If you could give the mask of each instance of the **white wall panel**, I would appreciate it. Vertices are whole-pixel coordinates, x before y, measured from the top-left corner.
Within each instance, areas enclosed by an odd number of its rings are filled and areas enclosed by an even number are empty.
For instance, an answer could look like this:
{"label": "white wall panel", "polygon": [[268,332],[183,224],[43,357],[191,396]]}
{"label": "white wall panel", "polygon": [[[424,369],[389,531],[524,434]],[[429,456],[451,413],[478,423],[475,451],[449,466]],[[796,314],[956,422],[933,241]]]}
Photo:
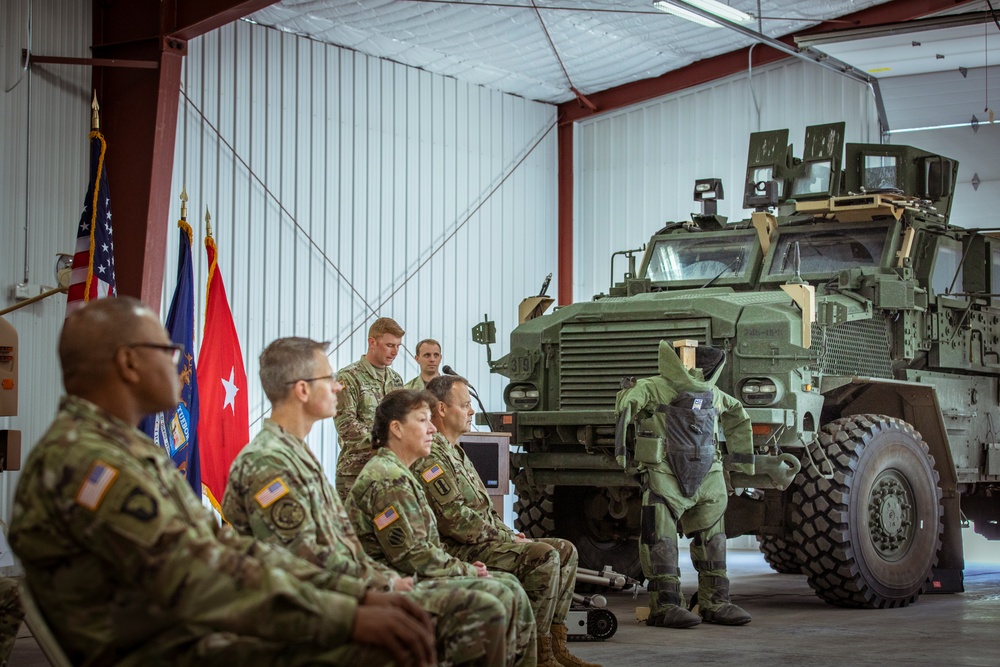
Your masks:
{"label": "white wall panel", "polygon": [[[0,87],[0,107],[0,304],[0,308],[15,304],[11,289],[19,282],[55,286],[53,270],[56,252],[72,252],[86,187],[90,118],[90,67],[63,65],[37,65],[22,73],[21,50],[28,47],[27,25],[29,4],[32,16],[31,51],[40,55],[90,57],[91,0],[4,0],[0,5]],[[0,429],[14,429],[22,432],[22,463],[53,418],[62,388],[55,347],[65,313],[65,296],[58,295],[3,317],[19,332],[19,415],[0,418]],[[0,472],[0,519],[7,522],[18,472]],[[115,168],[113,157],[109,157],[108,173],[113,193]]]}
{"label": "white wall panel", "polygon": [[[331,341],[331,364],[340,369],[365,352],[367,328],[377,315],[394,317],[407,331],[403,352],[392,366],[408,380],[420,371],[411,355],[416,341],[429,336],[443,341],[445,362],[469,377],[491,409],[501,408],[502,378],[488,374],[484,348],[471,343],[469,329],[487,313],[496,318],[501,342],[515,323],[517,302],[537,290],[545,274],[556,269],[556,143],[555,108],[239,21],[189,43],[180,108],[173,190],[186,186],[191,199],[189,221],[201,237],[205,205],[209,207],[223,273],[248,367],[251,432],[256,433],[269,406],[257,383],[257,355],[272,339],[293,334]],[[337,455],[333,422],[316,426],[310,439],[331,478]],[[195,263],[196,283],[203,284],[207,270],[200,244]],[[172,267],[165,279],[164,310],[174,288]],[[171,234],[167,267],[175,266],[176,238]]]}
{"label": "white wall panel", "polygon": [[[737,221],[749,215],[742,207],[742,193],[749,136],[753,131],[790,128],[789,139],[800,153],[806,126],[843,120],[847,122],[847,141],[878,142],[877,118],[871,93],[866,87],[820,67],[796,61],[786,61],[752,71],[752,88],[746,72],[577,123],[575,135],[574,258],[574,300],[585,300],[608,289],[610,255],[613,251],[640,247],[666,221],[685,220],[699,207],[692,197],[695,178],[723,178],[726,199],[719,204],[719,212]],[[619,281],[626,265],[620,257],[614,274]]]}

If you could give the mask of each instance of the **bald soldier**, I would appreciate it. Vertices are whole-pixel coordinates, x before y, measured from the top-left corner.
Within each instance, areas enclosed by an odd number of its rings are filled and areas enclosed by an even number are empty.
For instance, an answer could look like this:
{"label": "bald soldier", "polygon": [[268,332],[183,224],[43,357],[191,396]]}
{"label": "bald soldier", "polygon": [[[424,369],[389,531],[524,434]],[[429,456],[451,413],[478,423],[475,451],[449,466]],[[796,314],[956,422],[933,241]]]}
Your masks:
{"label": "bald soldier", "polygon": [[180,401],[176,359],[183,347],[173,344],[154,313],[136,299],[119,296],[90,303],[67,317],[58,345],[66,393],[54,422],[29,456],[16,488],[9,542],[24,566],[26,581],[71,664],[133,666],[160,665],[193,666],[228,664],[254,666],[433,664],[437,661],[430,617],[406,597],[370,590],[358,579],[325,571],[286,552],[218,527],[170,461],[169,456],[135,427],[144,416],[173,407]]}
{"label": "bald soldier", "polygon": [[470,429],[474,411],[467,381],[459,376],[445,375],[431,380],[426,389],[439,401],[431,410],[431,419],[436,429],[429,456],[416,460],[411,466],[414,477],[421,480],[430,506],[435,515],[443,546],[450,555],[467,562],[480,561],[490,568],[514,574],[521,583],[530,601],[537,625],[538,667],[599,667],[573,656],[566,645],[568,630],[565,622],[572,600],[578,561],[577,550],[571,542],[557,538],[530,539],[506,526],[495,511],[482,481],[472,463],[458,444],[459,438]]}
{"label": "bald soldier", "polygon": [[507,658],[508,629],[514,630],[503,603],[470,577],[444,581],[423,580],[417,583],[371,558],[362,547],[340,501],[305,439],[315,422],[335,416],[341,384],[335,379],[326,351],[329,344],[304,338],[281,338],[268,345],[259,358],[261,384],[272,405],[270,418],[264,420],[263,429],[238,455],[232,465],[223,504],[223,514],[237,532],[286,549],[328,571],[346,574],[364,581],[371,589],[406,591],[406,595],[432,614],[435,624],[440,665],[504,665]]}
{"label": "bald soldier", "polygon": [[340,400],[340,409],[335,420],[340,448],[336,472],[336,489],[342,501],[346,503],[350,489],[358,475],[373,455],[371,432],[376,407],[385,395],[404,386],[401,376],[389,367],[397,356],[405,331],[392,318],[380,317],[369,327],[367,352],[357,361],[338,371],[337,377],[344,387]]}

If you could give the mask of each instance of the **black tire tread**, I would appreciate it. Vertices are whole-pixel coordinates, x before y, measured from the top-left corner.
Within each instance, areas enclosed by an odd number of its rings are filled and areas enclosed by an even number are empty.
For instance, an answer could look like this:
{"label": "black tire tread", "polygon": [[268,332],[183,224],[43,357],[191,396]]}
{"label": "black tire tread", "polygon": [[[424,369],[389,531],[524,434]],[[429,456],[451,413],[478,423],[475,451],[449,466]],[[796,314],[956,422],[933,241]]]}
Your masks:
{"label": "black tire tread", "polygon": [[772,569],[781,574],[802,574],[802,559],[798,548],[791,539],[770,535],[758,535],[758,546],[766,561]]}
{"label": "black tire tread", "polygon": [[[865,414],[841,418],[830,422],[822,427],[818,440],[809,445],[813,458],[823,470],[829,470],[823,451],[834,465],[834,479],[825,480],[811,467],[802,466],[803,482],[793,494],[792,520],[795,533],[793,538],[802,548],[802,570],[808,577],[808,582],[820,598],[835,606],[859,608],[881,608],[904,607],[916,600],[920,592],[897,598],[888,598],[877,593],[865,581],[855,557],[855,547],[851,543],[848,524],[849,516],[850,484],[862,453],[874,435],[887,430],[898,430],[908,434],[917,441],[930,461],[941,513],[939,476],[927,446],[919,433],[908,422],[882,415]],[[943,527],[939,516],[937,542],[934,558],[936,562]]]}

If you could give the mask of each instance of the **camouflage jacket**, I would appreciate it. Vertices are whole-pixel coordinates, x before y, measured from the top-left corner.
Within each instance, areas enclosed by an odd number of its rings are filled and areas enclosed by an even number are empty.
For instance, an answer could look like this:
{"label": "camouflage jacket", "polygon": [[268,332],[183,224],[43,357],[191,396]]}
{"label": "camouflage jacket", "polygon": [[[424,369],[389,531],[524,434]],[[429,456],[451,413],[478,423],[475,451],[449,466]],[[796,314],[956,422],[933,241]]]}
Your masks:
{"label": "camouflage jacket", "polygon": [[172,653],[185,651],[199,638],[216,631],[287,642],[312,642],[329,647],[347,643],[361,589],[348,595],[333,592],[338,578],[284,551],[237,535],[229,528],[220,528],[199,502],[164,450],[155,446],[145,434],[78,397],[63,398],[56,420],[29,456],[16,489],[9,541],[23,564],[28,584],[72,664],[169,665]]}
{"label": "camouflage jacket", "polygon": [[223,514],[237,532],[286,548],[296,555],[330,571],[361,580],[362,585],[387,590],[399,575],[384,565],[373,560],[364,550],[354,531],[342,504],[319,463],[305,442],[286,431],[274,421],[265,418],[263,429],[239,454],[232,464],[223,505]]}
{"label": "camouflage jacket", "polygon": [[338,407],[335,421],[340,449],[337,465],[337,475],[357,476],[372,456],[371,439],[371,430],[377,405],[390,391],[403,387],[402,377],[390,368],[386,367],[384,377],[380,377],[380,373],[363,355],[360,360],[338,371],[337,378],[345,388],[338,394]]}
{"label": "camouflage jacket", "polygon": [[421,486],[395,453],[384,447],[379,449],[363,470],[351,490],[347,511],[365,549],[373,558],[387,563],[400,572],[426,577],[477,576],[475,567],[449,555],[442,546],[435,517]]}
{"label": "camouflage jacket", "polygon": [[476,469],[462,448],[451,443],[439,433],[435,433],[430,455],[418,460],[411,467],[414,476],[422,482],[431,507],[437,519],[438,528],[445,548],[452,553],[456,546],[494,542],[514,542],[516,533],[506,525],[496,513],[485,487]]}
{"label": "camouflage jacket", "polygon": [[407,382],[403,387],[407,389],[418,390],[422,390],[426,388],[426,384],[423,380],[421,375],[418,374],[416,377]]}

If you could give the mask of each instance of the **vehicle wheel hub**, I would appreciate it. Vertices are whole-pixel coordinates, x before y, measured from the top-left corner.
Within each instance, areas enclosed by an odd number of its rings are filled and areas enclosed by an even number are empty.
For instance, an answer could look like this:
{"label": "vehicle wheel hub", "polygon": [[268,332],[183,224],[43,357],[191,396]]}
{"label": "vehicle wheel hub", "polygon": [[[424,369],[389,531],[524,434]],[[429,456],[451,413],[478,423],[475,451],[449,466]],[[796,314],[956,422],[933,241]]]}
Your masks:
{"label": "vehicle wheel hub", "polygon": [[872,542],[879,554],[887,560],[896,560],[904,554],[913,534],[912,493],[905,479],[896,471],[886,470],[876,480],[869,498],[868,509]]}

